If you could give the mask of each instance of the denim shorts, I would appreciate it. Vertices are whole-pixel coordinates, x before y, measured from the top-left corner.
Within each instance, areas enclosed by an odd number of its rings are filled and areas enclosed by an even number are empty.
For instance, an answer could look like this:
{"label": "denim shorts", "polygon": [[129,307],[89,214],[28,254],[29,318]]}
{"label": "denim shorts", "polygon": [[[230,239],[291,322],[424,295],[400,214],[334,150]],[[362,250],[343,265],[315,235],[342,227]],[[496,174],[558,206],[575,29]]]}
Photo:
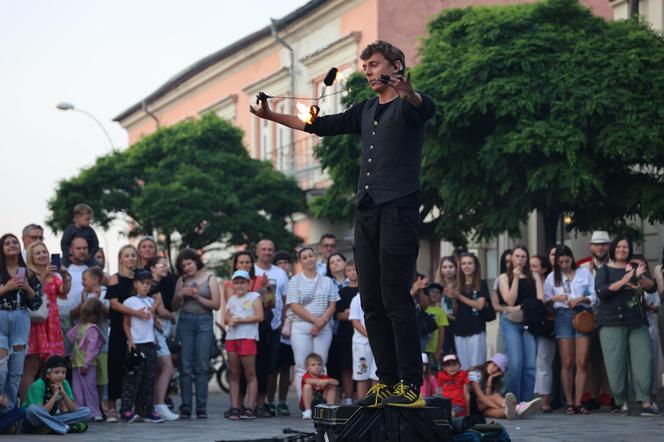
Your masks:
{"label": "denim shorts", "polygon": [[155,337],[156,343],[158,347],[157,354],[157,358],[171,355],[170,351],[168,347],[167,340],[171,333],[172,327],[172,322],[163,318],[162,323],[162,332],[156,329],[155,330]]}
{"label": "denim shorts", "polygon": [[573,319],[577,312],[573,310],[565,308],[557,308],[555,311],[555,335],[556,339],[572,339],[580,337],[589,337],[593,334],[584,334],[574,329],[573,324]]}

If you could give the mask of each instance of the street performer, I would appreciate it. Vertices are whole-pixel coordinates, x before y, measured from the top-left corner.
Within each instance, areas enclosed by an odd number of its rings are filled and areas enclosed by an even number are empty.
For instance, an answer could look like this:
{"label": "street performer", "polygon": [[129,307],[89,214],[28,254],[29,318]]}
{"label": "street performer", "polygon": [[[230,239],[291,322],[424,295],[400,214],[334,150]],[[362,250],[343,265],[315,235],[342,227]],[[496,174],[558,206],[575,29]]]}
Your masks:
{"label": "street performer", "polygon": [[260,97],[260,107],[249,107],[256,116],[296,129],[322,136],[345,134],[361,134],[362,154],[356,202],[354,253],[359,279],[360,294],[370,345],[376,362],[379,381],[356,405],[371,406],[423,407],[425,403],[419,392],[422,375],[421,353],[414,304],[409,292],[414,277],[421,223],[419,209],[421,153],[428,120],[434,115],[435,107],[431,99],[411,88],[410,75],[405,77],[405,58],[402,51],[386,41],[376,41],[365,48],[360,55],[365,76],[371,88],[378,96],[355,105],[343,113],[319,117],[309,124],[294,116],[271,111],[266,97]]}

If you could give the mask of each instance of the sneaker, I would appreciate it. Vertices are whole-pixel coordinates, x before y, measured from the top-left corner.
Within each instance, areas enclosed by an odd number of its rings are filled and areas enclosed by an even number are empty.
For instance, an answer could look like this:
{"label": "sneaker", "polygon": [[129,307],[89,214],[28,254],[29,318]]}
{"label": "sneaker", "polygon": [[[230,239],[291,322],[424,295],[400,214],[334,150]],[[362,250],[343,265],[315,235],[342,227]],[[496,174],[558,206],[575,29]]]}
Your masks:
{"label": "sneaker", "polygon": [[640,413],[641,416],[657,416],[662,415],[662,412],[660,412],[657,406],[656,406],[653,401],[650,406],[646,407],[642,407]]}
{"label": "sneaker", "polygon": [[291,413],[288,406],[285,402],[281,402],[277,405],[276,410],[276,414],[279,416],[289,416],[292,414]]}
{"label": "sneaker", "polygon": [[268,418],[274,416],[271,412],[267,405],[262,406],[264,407],[257,408],[256,412],[256,416],[262,418]]}
{"label": "sneaker", "polygon": [[512,420],[517,418],[517,411],[516,413],[517,401],[515,395],[512,393],[507,393],[505,396],[505,415],[507,420]]}
{"label": "sneaker", "polygon": [[302,419],[307,420],[313,419],[312,418],[312,410],[306,410],[302,412]]}
{"label": "sneaker", "polygon": [[208,417],[206,411],[207,410],[199,409],[197,410],[196,411],[196,415],[197,419],[207,419]]}
{"label": "sneaker", "polygon": [[392,389],[385,384],[379,383],[369,389],[365,397],[356,401],[354,405],[361,407],[378,407],[382,406],[382,401],[392,395]]}
{"label": "sneaker", "polygon": [[542,404],[542,398],[537,398],[527,402],[523,402],[519,403],[516,407],[516,413],[519,419],[525,418],[534,412],[540,409]]}
{"label": "sneaker", "polygon": [[118,421],[118,417],[116,412],[114,411],[110,412],[107,412],[106,417],[106,423],[117,423]]}
{"label": "sneaker", "polygon": [[341,405],[348,406],[352,405],[353,402],[351,398],[345,398],[341,401]]}
{"label": "sneaker", "polygon": [[103,416],[99,415],[95,416],[93,418],[94,423],[95,422],[104,422],[104,420]]}
{"label": "sneaker", "polygon": [[237,408],[231,408],[230,412],[228,416],[228,419],[233,420],[239,420],[241,417],[240,410]]}
{"label": "sneaker", "polygon": [[267,403],[266,406],[267,408],[271,414],[271,416],[275,416],[277,415],[276,411],[276,407],[274,403]]}
{"label": "sneaker", "polygon": [[425,401],[420,392],[419,387],[401,381],[394,386],[392,390],[392,395],[382,400],[383,405],[407,408],[422,408],[426,405]]}
{"label": "sneaker", "polygon": [[191,417],[191,409],[187,407],[180,407],[180,418],[183,419],[190,419]]}
{"label": "sneaker", "polygon": [[140,417],[136,414],[131,412],[132,411],[128,411],[124,413],[121,416],[122,421],[126,423],[132,423],[136,422],[139,418]]}
{"label": "sneaker", "polygon": [[240,419],[247,420],[256,419],[256,415],[254,414],[252,410],[247,408],[239,415]]}
{"label": "sneaker", "polygon": [[155,406],[155,413],[157,414],[166,421],[173,421],[179,419],[180,416],[174,413],[170,410],[166,404],[160,404]]}
{"label": "sneaker", "polygon": [[147,423],[162,423],[165,421],[164,420],[160,415],[153,411],[149,414],[143,417],[143,421]]}

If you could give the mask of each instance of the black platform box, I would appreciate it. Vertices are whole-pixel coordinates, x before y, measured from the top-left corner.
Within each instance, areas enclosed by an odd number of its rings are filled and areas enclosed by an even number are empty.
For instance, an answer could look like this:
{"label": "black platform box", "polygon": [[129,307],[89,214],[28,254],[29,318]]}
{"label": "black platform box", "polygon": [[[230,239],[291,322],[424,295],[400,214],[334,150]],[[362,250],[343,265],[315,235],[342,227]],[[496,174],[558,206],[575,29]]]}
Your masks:
{"label": "black platform box", "polygon": [[451,404],[447,399],[435,398],[427,400],[428,404],[425,408],[415,409],[408,409],[388,407],[375,408],[335,405],[319,405],[314,408],[314,422],[319,441],[343,442],[417,442],[446,441],[451,440]]}

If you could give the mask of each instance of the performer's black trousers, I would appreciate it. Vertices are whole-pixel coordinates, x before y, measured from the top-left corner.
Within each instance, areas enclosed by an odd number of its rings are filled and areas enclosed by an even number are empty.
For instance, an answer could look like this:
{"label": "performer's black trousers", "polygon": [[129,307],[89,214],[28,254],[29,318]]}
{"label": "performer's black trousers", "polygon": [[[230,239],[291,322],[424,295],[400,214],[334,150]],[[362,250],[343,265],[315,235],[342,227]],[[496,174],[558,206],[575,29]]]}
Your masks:
{"label": "performer's black trousers", "polygon": [[403,200],[374,207],[359,207],[356,213],[354,254],[358,275],[361,300],[369,341],[377,367],[377,374],[381,382],[390,386],[402,380],[413,385],[422,385],[422,359],[414,303],[410,294],[419,246],[420,221],[418,197],[414,196],[407,206],[403,206]]}

